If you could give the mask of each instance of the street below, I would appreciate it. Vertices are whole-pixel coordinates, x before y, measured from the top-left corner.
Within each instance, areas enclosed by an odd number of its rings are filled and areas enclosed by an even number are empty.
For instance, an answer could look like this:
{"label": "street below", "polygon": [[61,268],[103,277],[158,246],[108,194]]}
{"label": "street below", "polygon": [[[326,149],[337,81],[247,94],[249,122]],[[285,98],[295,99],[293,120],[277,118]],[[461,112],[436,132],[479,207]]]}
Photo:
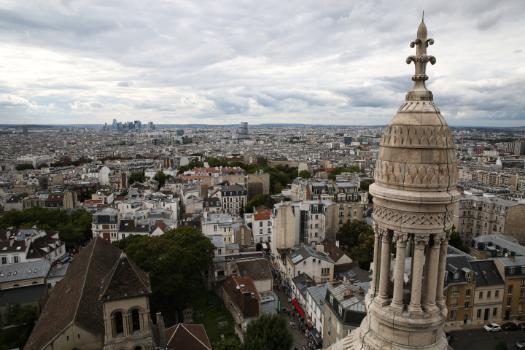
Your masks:
{"label": "street below", "polygon": [[495,350],[495,348],[502,340],[506,344],[509,350],[515,349],[515,343],[519,340],[525,340],[525,331],[520,330],[516,331],[487,332],[482,329],[475,329],[471,330],[449,332],[455,339],[450,343],[454,350]]}

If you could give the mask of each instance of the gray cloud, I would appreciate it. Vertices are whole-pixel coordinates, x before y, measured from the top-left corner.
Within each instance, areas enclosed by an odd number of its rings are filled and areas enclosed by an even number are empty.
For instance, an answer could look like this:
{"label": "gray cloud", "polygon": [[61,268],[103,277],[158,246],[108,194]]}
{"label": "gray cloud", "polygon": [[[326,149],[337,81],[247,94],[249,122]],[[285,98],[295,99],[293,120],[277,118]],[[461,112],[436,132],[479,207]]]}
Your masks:
{"label": "gray cloud", "polygon": [[413,66],[407,66],[403,59],[413,51],[407,45],[414,38],[421,10],[425,8],[427,26],[436,43],[430,50],[438,59],[438,64],[429,68],[429,86],[433,89],[436,101],[451,124],[481,124],[498,119],[501,125],[514,125],[524,122],[525,73],[516,60],[525,44],[525,1],[511,0],[496,4],[491,0],[469,0],[453,2],[420,1],[417,8],[410,0],[391,2],[326,1],[321,5],[315,0],[291,1],[173,1],[133,2],[122,0],[9,1],[0,3],[0,36],[4,44],[0,66],[0,123],[13,121],[13,115],[32,123],[83,122],[87,119],[102,123],[116,117],[161,121],[229,123],[241,120],[275,122],[285,119],[304,123],[322,121],[337,124],[386,123],[402,102],[406,90],[410,88]]}

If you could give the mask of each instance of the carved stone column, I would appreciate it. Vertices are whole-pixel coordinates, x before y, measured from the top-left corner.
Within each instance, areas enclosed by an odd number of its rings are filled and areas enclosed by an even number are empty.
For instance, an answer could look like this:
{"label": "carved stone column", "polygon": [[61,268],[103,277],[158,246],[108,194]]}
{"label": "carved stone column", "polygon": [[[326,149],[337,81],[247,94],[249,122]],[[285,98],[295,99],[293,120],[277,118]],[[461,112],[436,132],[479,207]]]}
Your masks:
{"label": "carved stone column", "polygon": [[379,285],[379,276],[380,254],[380,244],[382,237],[381,231],[376,225],[374,230],[375,232],[374,244],[373,263],[373,271],[371,283],[371,288],[374,297],[378,295]]}
{"label": "carved stone column", "polygon": [[426,235],[414,234],[414,260],[412,272],[412,281],[411,296],[409,308],[409,312],[422,312],[421,305],[422,281],[422,277],[425,260],[425,247],[428,243],[429,237]]}
{"label": "carved stone column", "polygon": [[428,312],[436,309],[436,296],[438,280],[438,273],[440,265],[440,260],[441,240],[439,235],[434,235],[433,244],[429,249],[427,256],[428,270],[428,274],[426,277],[426,295],[425,306]]}
{"label": "carved stone column", "polygon": [[384,300],[389,299],[388,286],[389,282],[390,266],[390,255],[391,235],[387,231],[383,233],[383,235],[381,242],[381,268],[379,274],[380,274],[379,287],[379,297]]}
{"label": "carved stone column", "polygon": [[408,238],[408,234],[399,232],[394,233],[394,238],[396,242],[396,254],[394,270],[394,284],[393,297],[392,301],[391,306],[399,309],[403,309],[403,302],[404,280],[404,272],[406,255],[406,251]]}
{"label": "carved stone column", "polygon": [[447,253],[448,247],[449,233],[440,237],[439,266],[437,278],[436,297],[436,304],[441,308],[445,308],[446,306],[443,293],[444,289],[444,280],[445,276]]}

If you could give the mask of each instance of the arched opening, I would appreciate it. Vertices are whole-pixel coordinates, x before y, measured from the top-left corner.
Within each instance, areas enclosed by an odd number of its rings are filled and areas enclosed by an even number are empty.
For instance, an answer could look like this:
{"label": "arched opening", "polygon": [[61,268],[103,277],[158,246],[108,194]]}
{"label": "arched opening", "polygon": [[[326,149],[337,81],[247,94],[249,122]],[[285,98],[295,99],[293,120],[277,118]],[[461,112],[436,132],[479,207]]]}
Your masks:
{"label": "arched opening", "polygon": [[140,313],[138,309],[134,309],[131,311],[131,315],[132,333],[139,332],[140,330]]}
{"label": "arched opening", "polygon": [[133,349],[136,350],[142,350],[142,347],[141,346],[137,346]]}
{"label": "arched opening", "polygon": [[113,330],[114,336],[122,336],[124,332],[124,330],[123,315],[121,311],[117,311],[113,313],[112,322],[113,320]]}

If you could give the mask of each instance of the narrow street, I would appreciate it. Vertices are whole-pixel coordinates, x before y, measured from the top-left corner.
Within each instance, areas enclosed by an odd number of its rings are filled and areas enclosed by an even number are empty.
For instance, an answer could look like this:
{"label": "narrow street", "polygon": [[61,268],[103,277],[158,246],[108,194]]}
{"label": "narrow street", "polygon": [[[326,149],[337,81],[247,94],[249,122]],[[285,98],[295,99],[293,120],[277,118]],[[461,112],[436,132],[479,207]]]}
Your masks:
{"label": "narrow street", "polygon": [[274,288],[274,291],[278,296],[280,300],[281,310],[285,309],[289,312],[282,312],[280,313],[287,321],[288,326],[293,336],[293,350],[299,350],[308,349],[308,340],[304,332],[299,329],[299,323],[297,314],[294,310],[294,306],[288,302],[288,298],[286,294],[281,290]]}

